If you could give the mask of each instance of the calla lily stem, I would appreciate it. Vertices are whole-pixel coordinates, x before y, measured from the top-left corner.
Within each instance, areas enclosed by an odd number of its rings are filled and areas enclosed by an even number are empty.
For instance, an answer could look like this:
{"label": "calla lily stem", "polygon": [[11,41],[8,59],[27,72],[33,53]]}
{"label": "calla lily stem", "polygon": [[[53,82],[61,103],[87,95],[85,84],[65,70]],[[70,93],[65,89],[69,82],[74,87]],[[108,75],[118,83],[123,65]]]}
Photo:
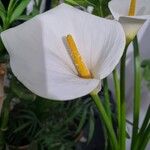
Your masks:
{"label": "calla lily stem", "polygon": [[108,82],[106,77],[105,79],[103,79],[104,92],[104,96],[105,100],[104,98],[105,102],[104,100],[105,109],[110,119],[111,120],[112,120],[111,117],[111,106],[109,93],[108,86]]}
{"label": "calla lily stem", "polygon": [[128,45],[128,43],[125,48],[124,53],[121,59],[120,74],[120,121],[119,126],[120,124],[119,129],[119,144],[120,150],[126,150],[126,112],[125,108],[126,110],[125,99],[125,70],[126,60],[126,56]]}
{"label": "calla lily stem", "polygon": [[115,89],[115,92],[117,104],[117,112],[118,126],[120,129],[120,110],[121,112],[120,107],[120,81],[118,75],[117,69],[115,68],[113,72],[113,77]]}
{"label": "calla lily stem", "polygon": [[134,146],[130,149],[132,150],[136,150],[140,149],[141,150],[145,150],[146,147],[148,142],[149,142],[150,138],[150,123],[147,128],[141,132],[138,132],[140,133],[136,136],[136,140]]}
{"label": "calla lily stem", "polygon": [[134,109],[133,116],[133,123],[132,138],[132,142],[131,146],[132,148],[135,142],[136,138],[136,137],[138,133],[139,118],[141,99],[141,65],[140,54],[139,49],[137,35],[133,41],[134,51],[134,73],[135,71],[134,78],[134,107],[133,111]]}
{"label": "calla lily stem", "polygon": [[115,133],[111,122],[106,112],[102,103],[102,101],[98,95],[97,92],[93,92],[90,94],[95,103],[98,110],[100,114],[100,116],[104,123],[109,134],[111,142],[112,148],[114,150],[118,150],[118,145]]}

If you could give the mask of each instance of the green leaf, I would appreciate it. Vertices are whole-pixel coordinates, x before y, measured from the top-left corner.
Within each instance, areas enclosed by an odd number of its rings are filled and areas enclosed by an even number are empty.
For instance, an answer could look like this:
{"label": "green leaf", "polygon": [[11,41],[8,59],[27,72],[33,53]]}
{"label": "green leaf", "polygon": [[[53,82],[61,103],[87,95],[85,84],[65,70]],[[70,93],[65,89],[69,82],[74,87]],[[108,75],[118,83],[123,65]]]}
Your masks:
{"label": "green leaf", "polygon": [[1,1],[1,0],[0,1],[0,9],[4,11],[5,12],[6,11],[4,6],[2,2]]}
{"label": "green leaf", "polygon": [[144,79],[148,81],[150,81],[150,67],[148,66],[147,65],[144,69],[143,74]]}
{"label": "green leaf", "polygon": [[12,14],[10,18],[10,23],[11,23],[15,20],[22,14],[24,10],[27,6],[30,1],[31,0],[22,0],[20,4],[16,7]]}
{"label": "green leaf", "polygon": [[150,104],[149,106],[146,113],[144,120],[141,127],[140,132],[143,132],[146,128],[150,122]]}
{"label": "green leaf", "polygon": [[75,0],[77,1],[71,0],[66,0],[64,1],[72,5],[83,5],[84,4],[84,0],[80,1]]}
{"label": "green leaf", "polygon": [[11,80],[11,85],[10,86],[12,91],[15,95],[21,99],[26,100],[30,100],[28,101],[32,100],[32,101],[36,99],[36,95],[31,92],[22,85],[18,80],[14,79]]}
{"label": "green leaf", "polygon": [[108,2],[111,0],[65,0],[65,2],[74,6],[80,6],[80,7],[85,9],[89,6],[93,6],[94,7],[93,14],[99,16],[104,17],[109,15],[110,13],[108,6]]}
{"label": "green leaf", "polygon": [[3,22],[3,24],[6,18],[6,11],[4,6],[2,2],[1,1],[1,0],[0,1],[0,16]]}
{"label": "green leaf", "polygon": [[94,113],[92,109],[91,110],[89,121],[89,131],[88,138],[88,142],[89,144],[91,140],[92,140],[95,128],[94,115]]}
{"label": "green leaf", "polygon": [[10,111],[9,109],[10,107],[10,103],[12,96],[12,94],[8,94],[6,98],[5,97],[4,101],[1,113],[0,122],[0,128],[2,129],[6,129],[8,124],[9,115]]}
{"label": "green leaf", "polygon": [[84,109],[84,110],[81,117],[79,125],[77,129],[76,134],[78,134],[80,132],[84,125],[86,121],[87,115],[87,109]]}
{"label": "green leaf", "polygon": [[58,4],[59,6],[59,0],[51,0],[51,8],[53,8],[57,6]]}
{"label": "green leaf", "polygon": [[18,0],[10,0],[8,7],[7,12],[10,13],[12,9],[15,5],[17,1]]}
{"label": "green leaf", "polygon": [[85,7],[90,6],[97,6],[95,4],[95,0],[66,0],[64,1],[72,5],[77,5]]}
{"label": "green leaf", "polygon": [[74,110],[68,117],[66,121],[63,122],[66,124],[72,122],[75,117],[81,112],[82,108],[80,106],[78,109],[74,109]]}
{"label": "green leaf", "polygon": [[22,15],[18,17],[17,20],[21,20],[26,21],[32,18],[34,16],[28,15],[30,16],[24,15]]}
{"label": "green leaf", "polygon": [[32,123],[28,122],[26,123],[25,123],[19,127],[14,130],[13,133],[19,132],[20,131],[24,129],[30,125]]}

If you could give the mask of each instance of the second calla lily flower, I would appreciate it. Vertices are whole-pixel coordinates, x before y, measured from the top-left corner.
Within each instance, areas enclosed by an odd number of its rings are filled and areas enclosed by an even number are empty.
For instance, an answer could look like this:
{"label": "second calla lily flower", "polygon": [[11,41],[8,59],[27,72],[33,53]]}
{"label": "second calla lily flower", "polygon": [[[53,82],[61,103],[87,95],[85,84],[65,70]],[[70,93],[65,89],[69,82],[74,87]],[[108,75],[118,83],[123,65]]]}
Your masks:
{"label": "second calla lily flower", "polygon": [[10,63],[12,70],[16,76],[26,87],[39,96],[50,99],[63,100],[68,100],[77,98],[85,95],[97,88],[100,90],[101,80],[110,74],[118,63],[123,53],[125,45],[125,35],[122,26],[116,21],[114,21],[103,19],[79,10],[66,4],[62,4],[43,14],[37,16],[21,25],[3,32],[1,35],[4,44],[10,55]]}
{"label": "second calla lily flower", "polygon": [[123,26],[126,34],[127,42],[131,42],[137,34],[137,33],[146,20],[150,18],[150,1],[148,0],[111,0],[109,3],[109,8],[114,18],[120,22]]}

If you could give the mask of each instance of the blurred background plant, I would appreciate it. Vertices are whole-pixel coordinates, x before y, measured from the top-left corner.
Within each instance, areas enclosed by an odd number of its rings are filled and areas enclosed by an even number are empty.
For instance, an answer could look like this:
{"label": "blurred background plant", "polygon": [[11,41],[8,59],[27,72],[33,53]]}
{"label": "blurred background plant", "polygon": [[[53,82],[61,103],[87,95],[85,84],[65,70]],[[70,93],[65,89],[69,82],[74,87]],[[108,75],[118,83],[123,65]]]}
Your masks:
{"label": "blurred background plant", "polygon": [[147,60],[143,60],[142,64],[143,72],[143,77],[144,79],[147,83],[147,85],[150,91],[150,59],[145,59]]}
{"label": "blurred background plant", "polygon": [[92,14],[102,17],[106,17],[111,14],[110,13],[108,6],[108,2],[111,0],[65,0],[65,2],[74,6],[76,6],[80,7],[80,8],[88,11],[89,10]]}

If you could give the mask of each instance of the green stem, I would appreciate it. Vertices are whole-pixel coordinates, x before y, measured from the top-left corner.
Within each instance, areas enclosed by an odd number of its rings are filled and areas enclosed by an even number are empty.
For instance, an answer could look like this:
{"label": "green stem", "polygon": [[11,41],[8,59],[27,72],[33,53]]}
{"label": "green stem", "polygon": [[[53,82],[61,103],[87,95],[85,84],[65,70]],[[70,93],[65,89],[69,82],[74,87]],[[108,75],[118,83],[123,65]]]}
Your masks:
{"label": "green stem", "polygon": [[137,148],[137,150],[140,149],[141,150],[145,150],[150,140],[150,123],[149,125],[145,131],[145,133],[141,141],[141,145]]}
{"label": "green stem", "polygon": [[120,81],[118,77],[118,73],[116,67],[113,72],[113,77],[115,89],[115,92],[117,104],[117,111],[118,125],[118,129],[120,129],[120,117],[121,119],[120,114],[121,111],[120,106]]}
{"label": "green stem", "polygon": [[103,9],[101,5],[99,7],[100,13],[100,17],[104,17]]}
{"label": "green stem", "polygon": [[118,145],[115,133],[113,127],[109,118],[104,108],[100,98],[96,92],[93,92],[90,94],[93,99],[100,114],[101,118],[103,121],[106,127],[109,134],[112,146],[112,149],[114,150],[118,150]]}
{"label": "green stem", "polygon": [[109,95],[108,82],[106,77],[105,79],[103,79],[104,93],[105,102],[104,100],[105,109],[107,113],[107,115],[108,115],[110,120],[112,121],[111,116],[111,110],[110,99]]}
{"label": "green stem", "polygon": [[99,10],[99,16],[104,18],[104,14],[102,5],[102,1],[100,0],[99,1],[99,5],[98,3],[99,7],[98,6]]}
{"label": "green stem", "polygon": [[125,70],[126,60],[126,56],[128,45],[127,45],[124,51],[124,53],[121,59],[120,74],[120,111],[121,109],[120,114],[119,133],[119,142],[120,150],[126,150],[126,112],[125,107],[126,109],[125,100]]}
{"label": "green stem", "polygon": [[133,117],[133,124],[132,137],[132,141],[131,148],[132,148],[135,142],[138,131],[139,119],[140,108],[141,94],[141,67],[140,54],[139,49],[137,35],[133,41],[134,51],[134,102]]}
{"label": "green stem", "polygon": [[[144,148],[144,144],[146,147],[146,143],[150,140],[148,140],[150,137],[150,130],[147,129],[150,128],[150,104],[146,113],[145,117],[139,132],[137,136],[136,135],[136,140],[132,148],[132,150],[136,150],[141,146],[143,145]],[[146,137],[144,140],[143,136],[147,136]]]}
{"label": "green stem", "polygon": [[150,104],[148,108],[143,122],[139,132],[143,132],[148,125],[148,124],[150,121]]}
{"label": "green stem", "polygon": [[38,4],[37,4],[39,11],[42,3],[42,0],[39,0]]}
{"label": "green stem", "polygon": [[144,130],[138,134],[137,134],[135,143],[131,149],[134,150],[145,150],[146,147],[148,142],[149,142],[150,138],[150,123],[145,130]]}

